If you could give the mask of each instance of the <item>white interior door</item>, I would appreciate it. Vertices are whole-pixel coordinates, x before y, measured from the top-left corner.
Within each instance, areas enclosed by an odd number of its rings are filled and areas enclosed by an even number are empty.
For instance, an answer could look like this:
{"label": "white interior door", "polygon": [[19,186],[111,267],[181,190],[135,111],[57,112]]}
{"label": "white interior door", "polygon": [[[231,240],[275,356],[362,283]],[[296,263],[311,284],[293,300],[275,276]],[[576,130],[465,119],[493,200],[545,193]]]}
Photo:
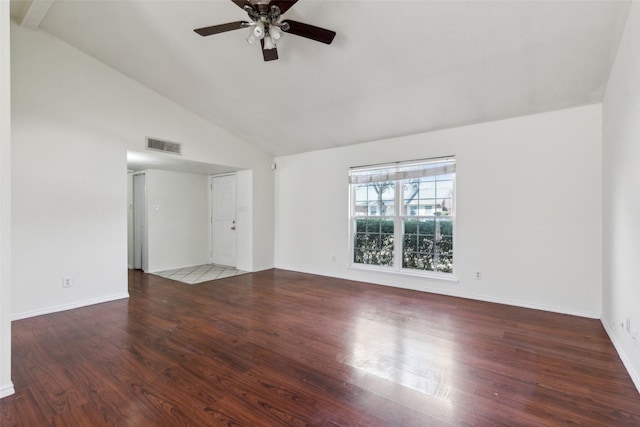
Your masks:
{"label": "white interior door", "polygon": [[145,259],[145,230],[146,226],[145,221],[146,209],[145,178],[144,174],[133,175],[133,248],[134,252],[133,261],[133,269],[139,269],[146,270]]}
{"label": "white interior door", "polygon": [[236,176],[234,175],[211,177],[211,210],[212,216],[211,220],[212,226],[212,263],[235,267],[236,261]]}

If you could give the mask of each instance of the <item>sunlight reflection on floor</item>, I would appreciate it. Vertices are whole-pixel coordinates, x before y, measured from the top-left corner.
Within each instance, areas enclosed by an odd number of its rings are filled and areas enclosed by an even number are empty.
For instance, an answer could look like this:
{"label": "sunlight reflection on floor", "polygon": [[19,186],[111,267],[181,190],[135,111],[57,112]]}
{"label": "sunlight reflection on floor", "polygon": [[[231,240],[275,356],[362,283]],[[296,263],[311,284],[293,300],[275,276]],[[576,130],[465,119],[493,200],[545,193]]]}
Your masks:
{"label": "sunlight reflection on floor", "polygon": [[452,368],[450,362],[442,362],[452,360],[453,354],[453,344],[447,340],[440,340],[436,343],[433,337],[429,338],[430,342],[424,340],[424,335],[419,333],[400,328],[363,318],[356,318],[355,323],[355,335],[351,353],[344,357],[343,363],[364,372],[439,399],[447,400],[449,395],[451,386],[448,379],[448,372]]}

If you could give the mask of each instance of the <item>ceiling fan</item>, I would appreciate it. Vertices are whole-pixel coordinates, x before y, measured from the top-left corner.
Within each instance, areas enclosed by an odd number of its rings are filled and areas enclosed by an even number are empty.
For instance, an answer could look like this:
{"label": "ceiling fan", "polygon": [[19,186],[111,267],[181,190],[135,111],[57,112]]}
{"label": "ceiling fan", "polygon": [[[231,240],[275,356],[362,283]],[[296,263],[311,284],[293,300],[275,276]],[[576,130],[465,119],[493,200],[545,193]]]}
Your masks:
{"label": "ceiling fan", "polygon": [[331,44],[336,34],[334,31],[291,20],[280,21],[281,16],[293,6],[299,0],[231,0],[248,14],[250,21],[238,21],[195,29],[194,31],[202,36],[206,36],[244,28],[250,28],[250,33],[247,41],[251,44],[261,43],[264,61],[278,60],[278,55],[276,45],[282,36],[283,32],[292,34],[327,44]]}

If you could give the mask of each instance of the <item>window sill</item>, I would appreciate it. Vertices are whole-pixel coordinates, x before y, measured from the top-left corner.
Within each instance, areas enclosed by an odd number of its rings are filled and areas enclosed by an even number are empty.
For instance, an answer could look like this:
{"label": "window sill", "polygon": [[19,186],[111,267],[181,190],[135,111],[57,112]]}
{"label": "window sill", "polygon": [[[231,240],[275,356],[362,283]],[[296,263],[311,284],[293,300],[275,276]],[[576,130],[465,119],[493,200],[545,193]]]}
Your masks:
{"label": "window sill", "polygon": [[369,272],[382,273],[397,276],[414,277],[432,280],[436,280],[454,283],[459,283],[458,279],[454,274],[440,273],[421,270],[414,270],[404,269],[400,270],[384,267],[375,266],[367,264],[350,264],[348,268],[353,270]]}

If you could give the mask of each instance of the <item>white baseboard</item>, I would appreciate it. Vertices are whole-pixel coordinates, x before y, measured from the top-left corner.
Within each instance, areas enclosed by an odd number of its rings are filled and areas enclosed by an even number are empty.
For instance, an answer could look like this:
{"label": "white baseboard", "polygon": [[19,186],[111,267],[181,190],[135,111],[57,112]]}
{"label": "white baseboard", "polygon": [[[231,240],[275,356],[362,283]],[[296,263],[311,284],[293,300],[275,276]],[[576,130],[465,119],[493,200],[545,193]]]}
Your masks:
{"label": "white baseboard", "polygon": [[[569,308],[552,306],[548,305],[534,304],[525,301],[500,298],[488,297],[479,295],[464,293],[453,292],[446,294],[454,297],[467,298],[475,300],[525,308],[538,310],[587,318],[596,319],[600,319],[600,312],[593,312],[571,309]],[[428,292],[441,293],[440,291],[432,290],[434,291],[427,290]]]}
{"label": "white baseboard", "polygon": [[631,362],[631,360],[624,351],[623,347],[617,337],[613,332],[610,323],[603,319],[600,320],[605,330],[608,335],[625,367],[638,391],[640,394],[640,375],[635,369]]}
{"label": "white baseboard", "polygon": [[[595,319],[600,319],[602,313],[598,312],[583,311],[562,307],[534,304],[524,301],[493,297],[457,291],[452,285],[451,290],[442,290],[442,288],[432,288],[424,283],[418,286],[414,286],[398,284],[392,284],[382,280],[373,282],[370,278],[361,279],[347,274],[343,275],[333,275],[295,268],[291,268],[279,266],[275,268],[328,277],[334,277],[346,280],[355,281],[382,286],[392,287],[455,297],[519,307],[539,310],[551,312]],[[439,279],[432,279],[436,281]]]}
{"label": "white baseboard", "polygon": [[0,388],[0,399],[11,395],[15,393],[15,390],[13,384],[9,384]]}
{"label": "white baseboard", "polygon": [[268,265],[266,266],[257,266],[253,268],[254,269],[249,272],[256,272],[268,270],[272,269],[275,267],[272,265]]}
{"label": "white baseboard", "polygon": [[47,307],[35,310],[12,314],[11,319],[13,321],[62,311],[89,306],[91,305],[103,303],[122,299],[129,298],[129,292],[119,294],[87,300],[81,301],[55,306]]}

